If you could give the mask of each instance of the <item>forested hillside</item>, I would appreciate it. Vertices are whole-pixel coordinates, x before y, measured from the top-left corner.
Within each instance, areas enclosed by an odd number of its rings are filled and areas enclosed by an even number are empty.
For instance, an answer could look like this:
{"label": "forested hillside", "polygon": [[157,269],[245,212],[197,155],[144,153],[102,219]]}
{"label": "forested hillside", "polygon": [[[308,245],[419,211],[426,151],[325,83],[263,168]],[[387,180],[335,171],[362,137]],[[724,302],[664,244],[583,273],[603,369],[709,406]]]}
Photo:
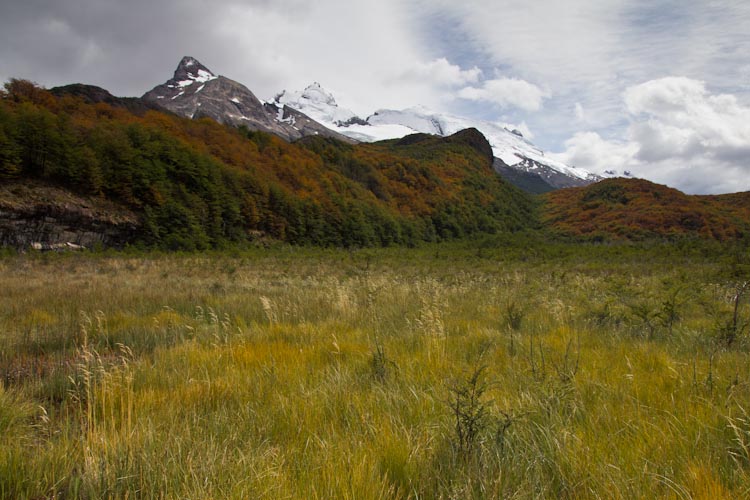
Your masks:
{"label": "forested hillside", "polygon": [[[644,180],[610,179],[582,188],[562,189],[536,198],[510,185],[493,171],[491,147],[481,133],[471,128],[447,137],[417,134],[389,141],[351,145],[332,138],[310,136],[291,144],[265,132],[225,126],[208,119],[191,120],[161,111],[136,99],[116,98],[100,88],[78,85],[48,91],[22,80],[11,80],[0,95],[0,178],[6,189],[0,191],[0,212],[13,214],[20,196],[45,202],[46,212],[24,202],[23,214],[0,226],[0,242],[14,241],[5,233],[35,217],[64,216],[66,201],[52,199],[61,188],[77,195],[74,221],[68,220],[63,233],[80,220],[89,221],[85,231],[109,231],[103,245],[128,243],[170,249],[207,249],[256,240],[343,247],[404,245],[534,229],[551,236],[593,241],[692,238],[727,240],[743,238],[750,234],[750,193],[695,197]],[[120,213],[132,214],[124,232],[111,222]],[[112,206],[113,217],[97,208],[95,216],[89,207]],[[37,224],[43,234],[43,220]]]}
{"label": "forested hillside", "polygon": [[541,214],[543,224],[557,234],[579,238],[603,240],[619,239],[636,240],[671,238],[692,236],[706,239],[723,240],[737,239],[750,235],[750,193],[741,193],[708,196],[688,195],[674,189],[643,180],[618,178],[605,180],[590,186],[561,190],[545,194]]}
{"label": "forested hillside", "polygon": [[173,249],[204,249],[264,236],[296,244],[351,246],[407,244],[456,238],[479,232],[490,233],[520,230],[534,225],[534,200],[500,179],[492,170],[490,148],[483,136],[473,129],[445,138],[418,136],[380,143],[354,146],[316,136],[293,144],[261,132],[229,128],[207,119],[191,120],[137,106],[131,99],[125,104],[94,102],[86,95],[59,92],[57,96],[26,81],[11,80],[0,97],[0,175],[5,183],[32,180],[70,189],[80,195],[104,198],[135,212],[141,220],[137,243]]}

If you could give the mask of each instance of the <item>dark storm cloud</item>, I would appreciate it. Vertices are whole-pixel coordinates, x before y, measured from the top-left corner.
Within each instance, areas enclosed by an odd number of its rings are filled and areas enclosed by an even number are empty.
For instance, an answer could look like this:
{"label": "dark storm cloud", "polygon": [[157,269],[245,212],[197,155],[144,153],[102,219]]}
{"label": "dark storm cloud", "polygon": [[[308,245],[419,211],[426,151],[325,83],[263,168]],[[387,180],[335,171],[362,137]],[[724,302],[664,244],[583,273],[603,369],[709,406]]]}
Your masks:
{"label": "dark storm cloud", "polygon": [[176,1],[131,0],[127,1],[97,0],[77,0],[55,1],[23,0],[4,7],[0,23],[0,76],[4,81],[12,77],[27,78],[49,87],[74,82],[82,82],[100,85],[119,95],[139,95],[158,83],[167,79],[182,55],[190,54],[200,58],[203,53],[213,52],[217,39],[211,28],[215,23],[216,10],[215,3],[200,0]]}

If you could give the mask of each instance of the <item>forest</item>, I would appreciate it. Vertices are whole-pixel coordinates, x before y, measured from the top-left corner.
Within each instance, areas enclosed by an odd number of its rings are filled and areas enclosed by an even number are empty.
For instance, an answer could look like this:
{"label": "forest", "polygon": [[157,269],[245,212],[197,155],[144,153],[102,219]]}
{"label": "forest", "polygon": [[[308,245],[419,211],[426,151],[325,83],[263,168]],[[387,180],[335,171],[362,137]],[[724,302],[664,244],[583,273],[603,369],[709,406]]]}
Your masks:
{"label": "forest", "polygon": [[141,113],[103,103],[88,104],[83,98],[67,95],[57,97],[27,81],[11,80],[0,100],[0,176],[7,182],[29,179],[61,186],[85,196],[106,198],[140,214],[142,231],[136,244],[167,249],[200,250],[244,242],[259,234],[286,243],[352,247],[403,245],[460,238],[477,233],[516,232],[533,226],[535,201],[503,181],[492,171],[487,142],[477,131],[465,131],[447,139],[427,137],[352,146],[331,139],[313,138],[291,144],[263,132],[229,128],[206,119],[192,121],[149,109]]}

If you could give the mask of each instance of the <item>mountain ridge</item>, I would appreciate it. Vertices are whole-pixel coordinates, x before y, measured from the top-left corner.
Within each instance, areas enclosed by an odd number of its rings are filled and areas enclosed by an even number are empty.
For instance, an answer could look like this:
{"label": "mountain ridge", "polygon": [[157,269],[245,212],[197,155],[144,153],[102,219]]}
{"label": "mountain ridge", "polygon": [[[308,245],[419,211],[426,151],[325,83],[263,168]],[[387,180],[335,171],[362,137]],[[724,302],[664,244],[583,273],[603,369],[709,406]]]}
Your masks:
{"label": "mountain ridge", "polygon": [[[52,241],[57,238],[133,244],[170,249],[200,250],[269,239],[294,244],[353,247],[399,245],[412,246],[424,241],[443,241],[479,234],[508,233],[530,229],[536,224],[535,201],[503,180],[493,171],[491,149],[484,136],[476,130],[465,130],[446,138],[426,134],[371,144],[352,144],[322,135],[310,135],[292,144],[267,132],[225,126],[213,120],[197,120],[152,110],[142,114],[104,102],[90,102],[86,96],[55,95],[28,82],[14,81],[0,95],[0,177],[4,182],[56,188],[22,195],[43,200],[51,195],[61,198],[51,206],[43,202],[25,210],[10,198],[0,208],[0,241],[20,244],[36,237],[43,248],[76,241]],[[124,226],[107,225],[107,211],[92,223],[78,215],[77,208],[101,199],[134,215],[138,222]],[[58,193],[73,192],[81,202],[69,203]],[[34,229],[29,237],[18,232],[24,228]],[[53,228],[47,217],[55,219],[58,229]],[[69,224],[80,224],[80,232]]]}
{"label": "mountain ridge", "polygon": [[282,91],[274,97],[274,101],[305,112],[321,123],[342,134],[364,142],[396,138],[417,132],[445,136],[466,128],[476,128],[487,137],[498,160],[498,173],[510,177],[512,181],[522,180],[521,185],[538,185],[531,191],[537,193],[539,189],[555,189],[585,185],[598,181],[601,177],[579,168],[571,167],[551,158],[525,138],[516,128],[479,120],[474,120],[444,113],[438,113],[421,106],[417,106],[401,110],[379,109],[363,120],[350,110],[339,106],[332,94],[316,82],[299,92]]}
{"label": "mountain ridge", "polygon": [[284,106],[279,106],[261,101],[248,87],[234,80],[215,74],[193,57],[186,56],[181,59],[172,77],[164,83],[156,86],[142,96],[143,100],[162,107],[181,116],[194,119],[208,117],[220,123],[237,127],[243,126],[251,130],[259,130],[277,135],[288,141],[292,141],[308,135],[324,135],[347,141],[352,141],[312,119],[299,110]]}
{"label": "mountain ridge", "polygon": [[496,158],[496,173],[533,194],[561,188],[587,185],[602,178],[584,170],[569,166],[551,158],[525,138],[522,133],[513,127],[441,113],[437,113],[420,106],[399,110],[379,109],[364,120],[348,109],[339,106],[333,94],[316,82],[297,92],[281,91],[268,101],[259,100],[245,85],[212,72],[195,58],[186,55],[180,62],[171,79],[144,94],[143,100],[189,118],[209,117],[224,124],[272,133],[288,141],[293,141],[309,135],[324,135],[348,142],[370,142],[404,137],[414,133],[427,133],[445,137],[464,129],[475,128],[487,137]]}

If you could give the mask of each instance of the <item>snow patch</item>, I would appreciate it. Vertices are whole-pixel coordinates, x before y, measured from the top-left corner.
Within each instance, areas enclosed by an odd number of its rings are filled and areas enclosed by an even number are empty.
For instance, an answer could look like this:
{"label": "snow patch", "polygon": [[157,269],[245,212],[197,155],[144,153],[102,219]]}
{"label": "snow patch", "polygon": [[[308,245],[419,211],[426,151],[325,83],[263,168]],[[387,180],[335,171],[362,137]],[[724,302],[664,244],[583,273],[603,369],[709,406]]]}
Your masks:
{"label": "snow patch", "polygon": [[216,79],[217,77],[210,72],[202,69],[198,69],[198,74],[194,79],[195,81],[200,82],[205,82]]}
{"label": "snow patch", "polygon": [[286,123],[291,125],[292,127],[296,129],[295,125],[296,123],[296,118],[292,115],[284,119],[284,106],[277,106],[278,111],[277,113],[276,120],[282,123]]}
{"label": "snow patch", "polygon": [[495,154],[493,149],[493,154],[507,165],[510,166],[516,165],[523,160],[511,152],[507,152],[503,151],[499,152],[499,154]]}
{"label": "snow patch", "polygon": [[[196,74],[190,73],[187,80],[182,80],[176,83],[176,86],[182,88],[189,86],[195,83],[201,83],[205,84],[209,81],[219,78],[210,72],[203,69],[199,69]],[[167,85],[170,87],[175,88],[175,85]]]}

